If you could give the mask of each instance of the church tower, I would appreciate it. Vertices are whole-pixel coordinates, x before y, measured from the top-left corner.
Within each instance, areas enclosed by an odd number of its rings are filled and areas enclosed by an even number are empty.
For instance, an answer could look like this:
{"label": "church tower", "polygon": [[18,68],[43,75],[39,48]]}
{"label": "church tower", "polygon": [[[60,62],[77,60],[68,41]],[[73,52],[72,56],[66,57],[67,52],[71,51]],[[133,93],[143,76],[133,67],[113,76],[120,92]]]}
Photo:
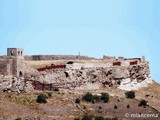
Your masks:
{"label": "church tower", "polygon": [[12,59],[12,62],[11,65],[12,63],[11,67],[12,65],[11,70],[12,75],[18,77],[22,77],[24,74],[24,62],[23,49],[19,48],[7,48],[7,57],[8,55],[9,59]]}

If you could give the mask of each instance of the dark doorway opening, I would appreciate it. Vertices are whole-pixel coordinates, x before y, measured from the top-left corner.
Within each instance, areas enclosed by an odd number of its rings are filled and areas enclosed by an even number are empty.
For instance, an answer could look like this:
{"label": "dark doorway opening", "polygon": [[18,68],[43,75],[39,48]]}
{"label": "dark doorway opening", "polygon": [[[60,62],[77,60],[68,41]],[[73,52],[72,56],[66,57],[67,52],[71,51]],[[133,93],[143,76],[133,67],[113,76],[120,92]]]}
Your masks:
{"label": "dark doorway opening", "polygon": [[19,77],[22,77],[23,75],[22,71],[19,72]]}

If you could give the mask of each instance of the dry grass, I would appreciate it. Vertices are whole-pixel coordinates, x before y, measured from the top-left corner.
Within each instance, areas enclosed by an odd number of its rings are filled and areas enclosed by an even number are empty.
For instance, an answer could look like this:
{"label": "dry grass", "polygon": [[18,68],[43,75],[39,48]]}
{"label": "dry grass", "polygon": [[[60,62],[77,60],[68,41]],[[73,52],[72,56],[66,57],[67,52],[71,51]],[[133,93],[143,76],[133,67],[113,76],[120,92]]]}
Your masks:
{"label": "dry grass", "polygon": [[[27,94],[20,94],[18,95],[14,93],[0,93],[0,116],[4,117],[6,120],[10,120],[14,119],[18,117],[25,118],[26,116],[30,116],[33,117],[38,116],[44,119],[51,120],[55,119],[58,120],[73,120],[74,118],[78,118],[83,116],[83,112],[81,111],[75,106],[73,104],[70,100],[74,100],[73,101],[77,98],[81,98],[83,94],[84,94],[88,91],[79,91],[60,89],[60,91],[59,92],[53,91],[52,92],[52,97],[47,99],[48,102],[46,104],[42,104],[36,103],[36,99],[38,94],[42,92],[46,94],[51,91],[34,91],[33,93]],[[115,88],[102,88],[102,89],[95,91],[89,91],[95,94],[99,94],[102,92],[107,92],[111,94],[110,99],[108,103],[99,102],[93,103],[95,104],[85,102],[81,100],[80,106],[83,108],[85,105],[86,109],[85,110],[91,115],[99,115],[107,117],[112,117],[116,116],[119,118],[125,119],[124,115],[126,114],[124,113],[153,113],[157,113],[157,111],[153,108],[152,104],[151,104],[153,100],[148,98],[149,103],[151,107],[149,106],[145,108],[141,107],[138,107],[139,102],[137,99],[145,98],[145,95],[147,91],[141,90],[141,95],[136,92],[136,99],[129,99],[125,98],[124,93],[124,91],[119,90]],[[149,87],[148,91],[148,93],[152,87],[152,90],[152,91],[157,90],[158,84],[154,83]],[[159,106],[158,105],[159,100],[158,97],[157,97],[154,102],[157,103],[153,105]],[[114,108],[115,103],[116,104],[118,108],[114,110]],[[130,106],[130,108],[127,108],[128,103]],[[156,87],[157,88],[153,88],[153,86]],[[101,105],[101,110],[100,108]]]}

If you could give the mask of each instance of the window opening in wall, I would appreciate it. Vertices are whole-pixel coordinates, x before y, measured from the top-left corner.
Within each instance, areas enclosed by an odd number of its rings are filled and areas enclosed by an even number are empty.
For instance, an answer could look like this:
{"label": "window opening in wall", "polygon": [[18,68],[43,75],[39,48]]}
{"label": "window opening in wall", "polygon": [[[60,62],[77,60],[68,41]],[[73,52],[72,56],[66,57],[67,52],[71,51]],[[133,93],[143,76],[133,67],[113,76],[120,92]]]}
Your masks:
{"label": "window opening in wall", "polygon": [[18,55],[20,55],[20,51],[18,51]]}
{"label": "window opening in wall", "polygon": [[10,53],[11,56],[15,55],[14,54],[14,50],[11,50]]}

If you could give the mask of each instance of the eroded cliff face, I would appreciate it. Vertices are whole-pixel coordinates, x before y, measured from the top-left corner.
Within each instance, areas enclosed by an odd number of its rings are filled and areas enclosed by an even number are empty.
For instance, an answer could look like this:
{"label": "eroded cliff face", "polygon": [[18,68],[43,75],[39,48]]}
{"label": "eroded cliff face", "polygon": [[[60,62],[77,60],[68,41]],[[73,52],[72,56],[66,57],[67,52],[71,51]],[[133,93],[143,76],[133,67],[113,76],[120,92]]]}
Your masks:
{"label": "eroded cliff face", "polygon": [[97,89],[98,89],[103,86],[104,87],[117,87],[124,90],[136,90],[141,87],[146,87],[150,82],[151,84],[152,80],[150,76],[150,72],[149,67],[147,62],[143,62],[145,63],[140,63],[136,65],[125,66],[109,67],[97,67],[89,68],[73,69],[69,69],[57,70],[45,72],[35,78],[36,81],[40,81],[42,83],[51,84],[49,83],[63,85],[64,88],[86,89],[92,89],[90,90]]}

